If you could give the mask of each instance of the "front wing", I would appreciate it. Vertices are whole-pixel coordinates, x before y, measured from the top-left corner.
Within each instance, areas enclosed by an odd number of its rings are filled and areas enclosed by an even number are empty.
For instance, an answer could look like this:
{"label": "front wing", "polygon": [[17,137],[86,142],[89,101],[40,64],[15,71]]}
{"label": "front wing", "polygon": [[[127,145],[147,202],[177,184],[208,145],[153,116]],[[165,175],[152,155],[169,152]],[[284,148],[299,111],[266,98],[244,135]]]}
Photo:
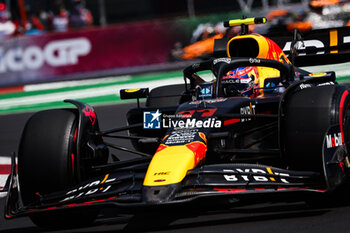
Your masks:
{"label": "front wing", "polygon": [[147,161],[138,164],[116,169],[99,177],[93,178],[67,190],[46,195],[38,194],[37,201],[27,205],[23,205],[18,180],[14,156],[13,155],[11,177],[5,210],[5,218],[10,219],[15,217],[26,216],[36,213],[59,211],[66,211],[79,208],[92,208],[115,207],[122,211],[135,212],[141,209],[173,206],[191,203],[206,198],[218,199],[233,198],[238,201],[245,198],[258,196],[260,201],[270,194],[283,195],[287,193],[299,194],[312,193],[323,193],[327,191],[327,187],[323,177],[320,173],[312,172],[291,171],[262,165],[248,164],[226,164],[206,165],[189,171],[181,183],[161,186],[142,186],[148,165]]}

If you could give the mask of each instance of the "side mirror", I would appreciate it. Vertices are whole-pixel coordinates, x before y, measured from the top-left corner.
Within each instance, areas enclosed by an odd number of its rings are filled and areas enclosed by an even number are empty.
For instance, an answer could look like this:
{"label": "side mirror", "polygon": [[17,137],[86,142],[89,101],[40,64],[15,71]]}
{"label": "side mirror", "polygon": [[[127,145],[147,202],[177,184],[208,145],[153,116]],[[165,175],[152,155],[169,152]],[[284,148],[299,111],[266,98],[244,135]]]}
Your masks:
{"label": "side mirror", "polygon": [[121,89],[120,92],[120,98],[123,99],[132,99],[147,98],[149,94],[149,88],[140,88],[138,89]]}

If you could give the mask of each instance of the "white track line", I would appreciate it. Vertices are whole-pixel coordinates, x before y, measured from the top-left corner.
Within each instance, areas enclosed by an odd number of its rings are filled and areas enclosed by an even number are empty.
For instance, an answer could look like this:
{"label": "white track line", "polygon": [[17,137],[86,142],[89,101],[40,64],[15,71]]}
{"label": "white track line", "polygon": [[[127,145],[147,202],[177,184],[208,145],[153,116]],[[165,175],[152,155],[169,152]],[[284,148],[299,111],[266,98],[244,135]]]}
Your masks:
{"label": "white track line", "polygon": [[[92,85],[104,83],[112,83],[118,81],[122,82],[123,81],[127,81],[132,79],[132,75],[125,75],[121,76],[114,76],[103,78],[94,79],[66,81],[49,83],[26,85],[24,87],[24,91],[28,92],[29,91],[47,90],[64,88],[69,87],[74,87],[88,85]],[[319,66],[315,66],[301,67],[310,72],[316,72],[335,71],[337,76],[341,77],[342,76],[350,76],[350,71],[348,68],[350,63],[340,63],[342,64],[325,65]]]}
{"label": "white track line", "polygon": [[30,91],[47,90],[63,88],[71,87],[75,87],[87,85],[93,85],[100,84],[105,83],[103,84],[112,83],[118,81],[122,82],[123,81],[127,81],[131,80],[131,76],[130,75],[126,75],[124,76],[110,77],[106,78],[92,79],[83,80],[67,81],[48,83],[40,84],[29,85],[25,85],[23,90],[27,92]]}
{"label": "white track line", "polygon": [[103,87],[93,88],[81,90],[68,91],[64,92],[46,94],[24,97],[4,99],[5,100],[0,100],[0,109],[4,110],[13,108],[14,107],[31,105],[36,104],[53,102],[58,101],[62,101],[65,99],[74,99],[96,97],[116,94],[115,95],[119,96],[120,89],[124,89],[143,88],[150,87],[150,89],[161,86],[166,85],[182,83],[183,81],[181,78],[177,77],[175,78],[166,79],[158,80],[126,84],[114,85]]}
{"label": "white track line", "polygon": [[342,64],[338,64],[326,65],[318,66],[300,67],[303,69],[310,72],[323,72],[332,71],[336,72],[336,76],[339,77],[346,76],[350,76],[350,72],[349,67],[350,67],[350,63],[340,63]]}
{"label": "white track line", "polygon": [[11,158],[10,157],[0,156],[0,164],[11,164]]}
{"label": "white track line", "polygon": [[5,186],[8,175],[2,174],[0,176],[0,187],[4,187]]}
{"label": "white track line", "polygon": [[[133,88],[143,88],[147,87],[154,88],[159,86],[178,83],[182,83],[182,76],[173,78],[126,84],[115,84],[110,86],[87,89],[45,94],[26,97],[12,98],[0,100],[0,109],[5,110],[13,107],[26,106],[35,104],[46,103],[72,98],[72,99],[83,98],[96,97],[114,94],[118,96],[120,89]],[[111,77],[99,79],[72,81],[68,81],[52,83],[31,85],[27,85],[24,87],[25,91],[47,90],[52,89],[56,89],[68,87],[73,87],[85,85],[93,85],[99,83],[111,83],[118,80],[121,81],[131,80],[131,76],[120,76],[118,77]],[[306,67],[302,68],[310,72],[314,72],[335,71],[338,77],[350,75],[349,67],[350,63],[342,63],[342,64],[318,66]]]}

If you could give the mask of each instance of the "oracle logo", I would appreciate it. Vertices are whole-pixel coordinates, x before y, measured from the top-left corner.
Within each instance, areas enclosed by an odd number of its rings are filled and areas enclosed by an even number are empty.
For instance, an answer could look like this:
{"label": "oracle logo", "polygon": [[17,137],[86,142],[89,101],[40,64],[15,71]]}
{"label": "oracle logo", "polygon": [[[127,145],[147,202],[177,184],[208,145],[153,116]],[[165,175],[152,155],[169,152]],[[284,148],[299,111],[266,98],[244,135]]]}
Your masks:
{"label": "oracle logo", "polygon": [[45,63],[53,67],[57,67],[77,64],[79,56],[84,56],[90,53],[91,49],[91,45],[90,41],[86,38],[79,38],[60,40],[52,41],[48,43],[42,48],[35,45],[24,47],[26,48],[13,48],[5,51],[3,47],[0,47],[0,73],[11,71],[22,71],[28,69],[33,70],[41,68]]}

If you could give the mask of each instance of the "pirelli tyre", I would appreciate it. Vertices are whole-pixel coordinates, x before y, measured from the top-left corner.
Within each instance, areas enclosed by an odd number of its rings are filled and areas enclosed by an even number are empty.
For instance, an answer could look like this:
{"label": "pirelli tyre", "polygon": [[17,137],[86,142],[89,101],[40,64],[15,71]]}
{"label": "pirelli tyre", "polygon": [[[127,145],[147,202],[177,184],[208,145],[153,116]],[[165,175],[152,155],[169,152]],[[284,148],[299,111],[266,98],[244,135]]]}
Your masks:
{"label": "pirelli tyre", "polygon": [[[18,164],[18,172],[21,195],[24,205],[29,205],[38,201],[39,196],[68,188],[79,182],[77,174],[76,141],[76,136],[78,124],[78,114],[76,110],[62,109],[42,111],[35,114],[28,120],[23,131],[19,147]],[[60,212],[30,215],[30,218],[35,224],[41,227],[49,227],[53,228],[74,226],[83,224],[87,224],[95,219],[97,215],[96,211],[87,210],[79,213],[69,212]]]}
{"label": "pirelli tyre", "polygon": [[[331,146],[338,146],[342,143],[342,134],[344,139],[344,143],[348,152],[350,148],[350,111],[349,107],[350,101],[350,97],[349,90],[344,86],[336,85],[328,85],[307,87],[289,95],[283,104],[282,109],[281,124],[281,145],[284,157],[289,168],[295,170],[309,170],[323,172],[323,157],[324,143],[327,142],[326,137],[333,137]],[[333,126],[338,128],[337,132],[328,135]]]}

